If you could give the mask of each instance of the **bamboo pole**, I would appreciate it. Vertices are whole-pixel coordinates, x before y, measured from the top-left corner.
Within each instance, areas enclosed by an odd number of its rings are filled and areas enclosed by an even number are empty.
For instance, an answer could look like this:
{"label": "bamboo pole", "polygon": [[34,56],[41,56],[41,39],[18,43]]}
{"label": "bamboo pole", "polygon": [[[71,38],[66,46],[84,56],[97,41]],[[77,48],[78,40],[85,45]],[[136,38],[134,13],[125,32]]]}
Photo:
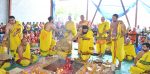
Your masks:
{"label": "bamboo pole", "polygon": [[135,18],[135,27],[137,27],[137,23],[138,11],[138,0],[136,0],[136,7]]}
{"label": "bamboo pole", "polygon": [[128,26],[130,27],[131,26],[127,15],[125,12],[125,8],[124,4],[122,0],[120,0],[122,7],[126,17],[127,23],[128,21]]}
{"label": "bamboo pole", "polygon": [[92,20],[91,24],[93,24],[93,22],[97,13],[98,10],[100,5],[101,5],[102,0],[100,0],[100,1],[96,10]]}

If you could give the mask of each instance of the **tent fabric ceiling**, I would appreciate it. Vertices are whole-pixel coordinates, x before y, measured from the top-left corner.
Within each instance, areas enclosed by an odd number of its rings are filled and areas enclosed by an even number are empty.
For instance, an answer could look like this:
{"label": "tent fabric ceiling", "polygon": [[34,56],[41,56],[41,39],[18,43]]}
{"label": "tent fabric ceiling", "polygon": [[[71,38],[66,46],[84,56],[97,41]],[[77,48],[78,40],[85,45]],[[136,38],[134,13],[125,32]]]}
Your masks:
{"label": "tent fabric ceiling", "polygon": [[[66,0],[66,4],[64,4],[65,2],[65,0],[64,1],[56,0],[56,10],[55,8],[57,16],[59,16],[61,18],[67,17],[67,15],[74,14],[74,13],[79,15],[77,16],[78,15],[74,15],[74,17],[78,17],[77,20],[74,21],[78,22],[80,20],[79,16],[84,13],[85,16],[86,14],[86,1],[88,0],[75,0],[77,1],[71,0]],[[107,16],[105,17],[110,19],[112,15],[113,14],[115,13],[120,14],[121,17],[119,19],[124,21],[127,26],[128,26],[128,24],[126,20],[122,6],[120,0],[103,0],[100,6],[100,8],[101,12],[98,12],[95,18],[94,23],[97,23],[97,25],[100,21],[100,17],[106,15],[104,16]],[[149,23],[149,21],[145,19],[149,19],[150,15],[150,13],[147,11],[150,11],[150,7],[149,9],[145,7],[147,7],[150,6],[150,1],[148,0],[139,0],[138,7],[137,26],[138,25],[143,25],[140,27],[146,27]],[[135,14],[136,6],[135,4],[136,0],[123,0],[123,1],[125,8],[127,14],[132,28],[133,27],[135,26]],[[97,6],[99,2],[99,0],[93,0],[89,0],[89,4],[88,8],[89,6],[88,17],[89,19],[87,20],[91,20],[92,19],[97,7],[96,8],[92,2],[93,1]],[[62,14],[58,15],[57,13],[60,8],[62,9],[66,12],[60,11],[63,12],[63,17]],[[149,6],[144,7],[142,3],[143,2],[147,5]],[[79,7],[78,9],[74,9],[77,7]],[[84,4],[79,4],[82,2]],[[64,9],[67,7],[69,9]],[[80,1],[80,3],[77,2]],[[75,4],[78,3],[78,5]],[[103,13],[103,14],[101,13],[102,11]],[[81,10],[82,9],[84,10]]]}
{"label": "tent fabric ceiling", "polygon": [[[28,22],[39,21],[37,22],[43,21],[47,21],[47,17],[50,16],[50,1],[52,0],[43,0],[45,1],[39,0],[12,0],[12,15],[14,15],[17,19],[18,20]],[[64,15],[72,14],[77,13],[82,14],[86,14],[86,2],[87,0],[53,0],[53,1],[57,2],[54,4],[56,8],[55,10],[57,11],[58,8],[64,9],[68,11],[69,12],[64,13]],[[150,1],[148,0],[139,0],[138,17],[138,25],[144,25],[141,27],[148,25],[149,23],[149,21],[147,21],[148,17],[150,17]],[[123,11],[121,5],[120,0],[103,0],[101,6],[102,11],[105,11],[106,14],[116,11],[121,12],[119,11]],[[5,23],[7,22],[8,12],[8,0],[0,0],[0,22],[4,22]],[[131,25],[134,25],[135,19],[135,7],[133,7],[127,14],[131,23]],[[91,3],[89,3],[89,17],[88,15],[89,20],[91,20],[96,9],[96,7]],[[127,0],[125,1],[123,0],[126,10],[132,3],[136,1],[137,0]],[[99,20],[102,15],[101,13],[98,13],[95,21],[100,22],[100,20]],[[124,16],[120,18],[126,22],[126,18]],[[98,4],[99,0],[92,0],[93,1],[97,4]],[[63,2],[68,2],[68,6],[67,4],[60,4]],[[75,17],[80,17],[76,15]],[[69,8],[64,8],[64,7],[68,7]],[[63,18],[65,17],[63,16],[62,16]],[[70,10],[73,9],[75,10]]]}
{"label": "tent fabric ceiling", "polygon": [[0,22],[6,23],[8,15],[8,11],[7,13],[8,9],[8,5],[7,1],[9,0],[0,0]]}

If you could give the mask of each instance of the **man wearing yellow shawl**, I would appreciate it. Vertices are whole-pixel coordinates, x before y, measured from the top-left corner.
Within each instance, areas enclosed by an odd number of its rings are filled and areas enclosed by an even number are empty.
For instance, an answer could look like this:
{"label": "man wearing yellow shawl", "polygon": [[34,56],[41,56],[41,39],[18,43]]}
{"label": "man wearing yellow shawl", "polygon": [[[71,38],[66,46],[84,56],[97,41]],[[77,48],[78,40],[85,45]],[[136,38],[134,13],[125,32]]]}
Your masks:
{"label": "man wearing yellow shawl", "polygon": [[131,66],[130,71],[131,74],[150,74],[150,49],[149,51],[150,47],[150,44],[148,43],[143,43],[142,45],[142,49],[137,55],[134,61],[134,64],[135,65]]}
{"label": "man wearing yellow shawl", "polygon": [[72,20],[71,16],[68,16],[68,20],[70,21],[67,21],[65,27],[66,31],[65,36],[68,36],[70,32],[73,36],[76,36],[77,32],[76,26],[74,22]]}
{"label": "man wearing yellow shawl", "polygon": [[125,56],[124,47],[124,37],[126,30],[126,28],[123,22],[121,21],[116,20],[118,19],[118,14],[114,14],[112,17],[112,21],[110,29],[110,36],[108,37],[111,37],[112,41],[111,51],[112,53],[112,63],[115,64],[116,64],[116,59],[120,60],[119,61],[118,69],[122,68],[121,67],[121,63],[123,60]]}
{"label": "man wearing yellow shawl", "polygon": [[78,38],[78,53],[79,53],[81,58],[83,61],[87,61],[90,57],[93,52],[94,43],[94,39],[92,30],[90,30],[88,26],[84,25],[83,27],[82,25],[82,30],[78,32],[78,33],[75,38],[75,39]]}
{"label": "man wearing yellow shawl", "polygon": [[22,66],[27,66],[31,64],[32,63],[36,62],[37,60],[37,56],[35,55],[31,55],[30,47],[30,43],[29,43],[27,38],[27,34],[24,34],[23,38],[20,45],[19,46],[17,50],[17,52],[15,56],[15,61]]}
{"label": "man wearing yellow shawl", "polygon": [[128,36],[125,41],[124,49],[125,51],[125,59],[131,61],[129,60],[133,60],[136,56],[135,48],[134,43],[133,45],[131,41]]}
{"label": "man wearing yellow shawl", "polygon": [[53,17],[51,16],[48,18],[49,22],[43,27],[45,28],[41,30],[40,37],[40,52],[41,56],[45,56],[52,55],[56,53],[53,49],[53,48],[56,44],[56,41],[51,37],[53,36],[52,33],[53,30],[57,31],[55,27],[54,26],[53,21]]}
{"label": "man wearing yellow shawl", "polygon": [[96,50],[99,55],[100,53],[100,57],[101,56],[105,53],[106,45],[107,31],[108,32],[110,28],[109,23],[110,22],[105,21],[105,18],[103,17],[101,17],[101,22],[103,22],[99,24],[98,27],[97,41],[96,46]]}
{"label": "man wearing yellow shawl", "polygon": [[17,47],[20,45],[22,37],[23,26],[22,25],[19,21],[16,21],[14,16],[9,16],[9,21],[7,25],[6,26],[6,30],[4,38],[4,40],[7,40],[8,37],[9,43],[10,51],[13,57],[14,57],[14,56],[16,52]]}

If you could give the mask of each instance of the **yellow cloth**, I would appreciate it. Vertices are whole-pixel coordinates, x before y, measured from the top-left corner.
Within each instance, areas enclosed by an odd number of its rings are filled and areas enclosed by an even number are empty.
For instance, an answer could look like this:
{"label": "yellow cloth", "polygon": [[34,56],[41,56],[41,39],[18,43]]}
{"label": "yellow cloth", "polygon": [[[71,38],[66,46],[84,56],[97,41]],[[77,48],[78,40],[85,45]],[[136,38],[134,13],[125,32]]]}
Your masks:
{"label": "yellow cloth", "polygon": [[[15,55],[17,47],[20,45],[22,37],[23,26],[22,25],[19,21],[16,21],[16,22],[13,26],[10,32],[10,50],[15,52],[13,52]],[[17,30],[21,29],[19,30],[22,30],[18,33],[17,34],[15,37],[14,35],[16,31],[17,33]],[[13,54],[12,56],[14,56]]]}
{"label": "yellow cloth", "polygon": [[145,74],[142,72],[149,71],[150,71],[150,64],[149,65],[145,64],[142,62],[140,61],[149,62],[150,63],[150,51],[146,52],[142,57],[143,58],[139,58],[141,59],[137,61],[136,66],[132,66],[130,69],[130,73],[133,74]]}
{"label": "yellow cloth", "polygon": [[68,35],[68,31],[70,31],[74,37],[75,35],[76,37],[77,31],[76,26],[74,22],[72,21],[68,21],[65,26],[65,27],[67,31],[65,34],[66,37]]}
{"label": "yellow cloth", "polygon": [[[20,64],[23,66],[27,66],[32,62],[30,61],[31,57],[30,46],[29,42],[26,46],[26,49],[23,53],[23,57],[28,59],[25,59],[21,60]],[[20,58],[18,53],[16,53],[15,61],[16,61],[20,59],[22,58]]]}
{"label": "yellow cloth", "polygon": [[[110,29],[109,22],[103,22],[99,24],[98,27],[98,36],[96,37],[99,37],[99,33],[101,33],[102,35],[102,37],[107,37],[107,33],[104,33],[106,31]],[[106,39],[98,39],[104,42],[102,43],[96,43],[96,51],[97,53],[104,54],[105,53],[106,45],[107,47]],[[103,32],[104,34],[102,34]]]}
{"label": "yellow cloth", "polygon": [[48,56],[49,52],[48,51],[44,51],[40,50],[40,55],[46,57],[44,56]]}
{"label": "yellow cloth", "polygon": [[53,55],[57,54],[57,51],[53,50],[48,50],[50,51],[40,51],[40,55],[44,57],[49,55]]}
{"label": "yellow cloth", "polygon": [[[112,45],[111,43],[112,47],[111,45],[112,59],[113,63],[116,64],[116,59],[120,60],[118,61],[123,61],[123,60],[125,57],[124,44],[124,37],[121,37],[121,33],[122,35],[121,30],[121,25],[119,22],[117,30],[117,40],[116,41],[112,40]],[[116,48],[114,44],[116,43]]]}
{"label": "yellow cloth", "polygon": [[102,44],[100,44],[96,43],[96,52],[102,54],[104,54],[106,49],[106,43]]}
{"label": "yellow cloth", "polygon": [[50,46],[53,47],[56,45],[56,42],[53,38]]}
{"label": "yellow cloth", "polygon": [[104,33],[105,32],[106,31],[110,29],[110,27],[109,22],[103,22],[99,24],[98,27],[98,33],[103,33],[102,38],[103,37],[107,37],[107,35],[108,34]]}
{"label": "yellow cloth", "polygon": [[27,66],[31,63],[30,60],[24,59],[22,61],[21,59],[20,65],[25,66]]}
{"label": "yellow cloth", "polygon": [[[82,54],[87,53],[91,53],[92,55],[93,51],[93,50],[89,49],[94,47],[94,41],[93,32],[90,30],[88,30],[87,34],[83,35],[85,36],[83,37],[90,38],[90,40],[84,40],[81,38],[79,38],[79,48],[78,46],[79,49],[77,50],[81,52],[81,54],[84,53]],[[88,57],[86,59],[90,56],[89,55],[83,55]],[[82,58],[82,55],[81,56]],[[83,58],[83,60],[84,60],[84,59]]]}
{"label": "yellow cloth", "polygon": [[126,59],[130,59],[129,57],[129,56],[132,57],[131,59],[136,57],[136,55],[135,48],[133,44],[131,44],[131,41],[130,43],[124,46],[125,54],[125,56],[128,58]]}
{"label": "yellow cloth", "polygon": [[6,74],[6,71],[4,69],[0,69],[0,74]]}
{"label": "yellow cloth", "polygon": [[51,43],[49,50],[45,51],[41,50],[40,52],[42,57],[43,56],[54,55],[58,53],[54,50],[51,50],[51,48],[52,48],[56,45],[56,41],[53,39],[52,38]]}
{"label": "yellow cloth", "polygon": [[80,55],[82,60],[85,61],[89,59],[91,55],[81,55],[83,54]]}
{"label": "yellow cloth", "polygon": [[52,31],[49,32],[43,29],[42,28],[40,35],[40,49],[43,51],[47,51],[51,48],[50,47],[52,40]]}
{"label": "yellow cloth", "polygon": [[9,68],[11,66],[10,62],[6,62],[0,67],[3,69]]}
{"label": "yellow cloth", "polygon": [[[56,44],[56,42],[53,38],[50,46],[52,47],[50,49],[54,48]],[[54,55],[58,53],[54,50],[49,50],[49,55]]]}
{"label": "yellow cloth", "polygon": [[51,50],[51,48],[55,46],[56,45],[56,41],[53,39],[52,38],[52,31],[49,32],[43,29],[41,30],[40,39],[40,52],[41,56],[53,55],[57,53],[56,52]]}
{"label": "yellow cloth", "polygon": [[82,52],[89,52],[91,50],[88,48],[93,47],[94,47],[94,41],[93,32],[90,30],[88,30],[87,34],[83,35],[85,36],[83,37],[90,38],[90,40],[84,40],[81,38],[79,38],[79,50]]}

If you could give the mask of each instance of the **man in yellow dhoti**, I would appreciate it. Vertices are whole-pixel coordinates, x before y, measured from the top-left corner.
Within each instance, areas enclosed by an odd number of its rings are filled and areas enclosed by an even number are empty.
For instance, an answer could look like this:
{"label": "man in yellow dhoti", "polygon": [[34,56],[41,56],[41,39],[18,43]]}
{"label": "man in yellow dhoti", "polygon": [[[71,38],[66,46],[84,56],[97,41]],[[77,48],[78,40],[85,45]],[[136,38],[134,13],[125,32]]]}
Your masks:
{"label": "man in yellow dhoti", "polygon": [[115,13],[112,17],[112,22],[110,28],[110,36],[108,37],[111,37],[112,41],[112,42],[111,46],[112,44],[111,48],[112,56],[112,60],[113,64],[116,64],[116,59],[120,60],[119,61],[118,69],[122,68],[121,67],[121,63],[123,60],[125,56],[124,47],[124,37],[126,30],[126,28],[123,22],[121,21],[116,20],[118,19],[118,15],[116,14]]}
{"label": "man in yellow dhoti", "polygon": [[103,17],[101,17],[101,22],[103,22],[99,24],[98,27],[97,41],[96,46],[96,50],[99,55],[100,53],[100,57],[101,56],[105,53],[106,45],[107,31],[108,32],[110,28],[109,23],[110,22],[105,21],[105,18]]}
{"label": "man in yellow dhoti", "polygon": [[130,72],[132,74],[150,74],[150,49],[149,51],[150,47],[150,44],[148,43],[143,43],[142,45],[142,49],[137,55],[137,56],[134,61],[134,65],[132,67],[131,65]]}
{"label": "man in yellow dhoti", "polygon": [[78,36],[78,51],[82,60],[85,61],[87,61],[89,59],[91,54],[92,54],[94,49],[93,50],[94,44],[94,39],[92,30],[89,29],[88,26],[84,25],[83,27],[82,25],[82,31],[79,31],[76,37],[75,36],[75,40]]}
{"label": "man in yellow dhoti", "polygon": [[53,48],[56,43],[55,40],[52,39],[52,32],[53,30],[57,31],[53,24],[53,17],[52,16],[48,18],[49,22],[43,27],[45,28],[41,30],[40,37],[40,52],[41,56],[46,56],[51,55],[51,53],[55,54],[57,52],[53,51],[52,46]]}
{"label": "man in yellow dhoti", "polygon": [[23,26],[22,25],[19,21],[16,21],[14,16],[9,16],[9,21],[7,25],[6,26],[6,31],[4,36],[4,40],[7,40],[7,37],[9,41],[10,51],[13,57],[14,57],[14,55],[16,52],[17,47],[20,45],[22,37]]}
{"label": "man in yellow dhoti", "polygon": [[132,59],[136,57],[135,47],[132,43],[128,37],[126,39],[124,48],[125,52],[125,58],[128,60],[134,60]]}
{"label": "man in yellow dhoti", "polygon": [[35,55],[31,55],[30,47],[30,43],[29,43],[27,38],[27,34],[24,34],[23,38],[20,45],[19,46],[17,50],[17,52],[15,56],[15,61],[19,64],[23,66],[28,66],[28,65],[37,61],[37,56]]}
{"label": "man in yellow dhoti", "polygon": [[87,27],[89,22],[86,20],[85,19],[84,15],[82,15],[80,16],[81,22],[80,20],[78,28],[80,28],[84,25],[87,25]]}
{"label": "man in yellow dhoti", "polygon": [[68,20],[70,20],[66,22],[65,27],[66,31],[65,36],[68,36],[70,32],[73,36],[76,36],[77,32],[76,26],[74,22],[72,20],[71,16],[68,16]]}

